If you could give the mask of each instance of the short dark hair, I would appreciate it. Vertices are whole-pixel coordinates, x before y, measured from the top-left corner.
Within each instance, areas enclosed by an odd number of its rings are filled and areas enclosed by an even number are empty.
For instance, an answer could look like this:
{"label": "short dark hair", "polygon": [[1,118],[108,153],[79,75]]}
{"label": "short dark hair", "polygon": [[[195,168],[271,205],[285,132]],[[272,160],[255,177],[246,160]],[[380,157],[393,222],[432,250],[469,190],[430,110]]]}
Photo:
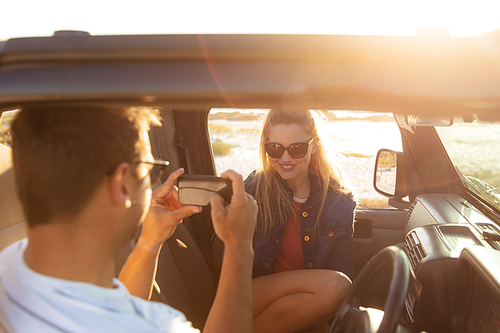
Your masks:
{"label": "short dark hair", "polygon": [[19,197],[29,226],[46,223],[58,215],[70,216],[78,214],[88,202],[105,176],[112,173],[118,164],[125,162],[133,165],[144,151],[144,142],[140,138],[139,132],[149,130],[150,124],[160,125],[156,110],[142,107],[123,108],[115,107],[49,107],[44,108],[23,108],[13,121],[11,128],[13,140],[12,151],[15,179]]}

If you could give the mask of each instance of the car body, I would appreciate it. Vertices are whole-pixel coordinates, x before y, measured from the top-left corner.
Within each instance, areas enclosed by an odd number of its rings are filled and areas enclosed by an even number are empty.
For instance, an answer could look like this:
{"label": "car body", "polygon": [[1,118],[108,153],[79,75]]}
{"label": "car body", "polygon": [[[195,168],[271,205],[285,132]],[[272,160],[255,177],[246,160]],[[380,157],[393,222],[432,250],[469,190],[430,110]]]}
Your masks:
{"label": "car body", "polygon": [[[34,105],[144,105],[159,108],[164,125],[150,131],[153,156],[169,161],[172,169],[183,166],[189,174],[217,175],[209,128],[210,111],[218,108],[247,109],[292,108],[330,110],[362,110],[394,114],[401,137],[401,151],[396,152],[394,193],[387,193],[390,209],[357,208],[355,220],[354,253],[356,276],[377,252],[389,245],[397,245],[404,249],[410,261],[408,290],[401,314],[401,325],[410,332],[499,332],[500,326],[500,207],[494,203],[499,187],[467,174],[462,175],[442,138],[441,129],[432,125],[459,122],[466,125],[476,119],[496,126],[500,120],[500,31],[474,37],[409,37],[286,35],[195,35],[93,36],[82,32],[56,32],[53,37],[19,38],[0,43],[0,110],[7,111]],[[157,298],[179,308],[197,327],[202,327],[215,293],[222,257],[222,245],[215,237],[209,216],[205,211],[184,221],[162,251],[159,264]],[[384,309],[386,295],[391,290],[383,271],[380,276],[372,280],[361,299],[370,307]],[[493,161],[497,158],[500,134],[494,131],[485,159]],[[9,234],[12,226],[22,222],[18,214],[15,221],[4,215],[0,234]],[[2,195],[10,198],[16,195],[10,186]],[[489,174],[500,175],[497,165],[488,169]],[[462,154],[472,153],[473,147],[463,149]]]}

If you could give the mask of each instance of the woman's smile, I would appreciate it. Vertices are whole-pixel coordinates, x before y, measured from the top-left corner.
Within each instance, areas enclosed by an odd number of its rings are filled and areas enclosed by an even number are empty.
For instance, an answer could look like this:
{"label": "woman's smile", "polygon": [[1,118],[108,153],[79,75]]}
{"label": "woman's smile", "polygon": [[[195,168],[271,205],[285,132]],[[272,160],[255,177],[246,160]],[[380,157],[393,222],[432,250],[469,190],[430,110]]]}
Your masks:
{"label": "woman's smile", "polygon": [[280,165],[281,169],[283,169],[285,171],[290,171],[296,166],[293,164],[285,164],[277,163]]}

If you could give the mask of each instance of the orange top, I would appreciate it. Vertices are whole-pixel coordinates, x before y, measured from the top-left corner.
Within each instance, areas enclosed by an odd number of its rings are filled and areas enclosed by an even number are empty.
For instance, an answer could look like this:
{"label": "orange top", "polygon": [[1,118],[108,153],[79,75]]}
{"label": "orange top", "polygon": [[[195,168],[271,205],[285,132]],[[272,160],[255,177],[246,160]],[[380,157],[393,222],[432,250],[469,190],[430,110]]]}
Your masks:
{"label": "orange top", "polygon": [[[277,272],[293,270],[304,269],[304,261],[302,249],[300,228],[300,224],[295,214],[292,214],[285,228],[284,232],[275,260],[275,268]],[[301,210],[302,203],[295,201],[293,202],[296,214]]]}

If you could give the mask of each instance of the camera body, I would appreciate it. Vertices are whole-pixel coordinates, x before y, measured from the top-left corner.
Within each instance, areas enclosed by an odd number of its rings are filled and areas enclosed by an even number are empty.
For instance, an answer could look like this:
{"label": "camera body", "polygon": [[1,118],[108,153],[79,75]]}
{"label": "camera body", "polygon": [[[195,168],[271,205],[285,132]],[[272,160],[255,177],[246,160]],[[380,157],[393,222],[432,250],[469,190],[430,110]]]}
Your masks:
{"label": "camera body", "polygon": [[189,205],[204,206],[208,205],[212,196],[218,193],[223,197],[225,201],[230,202],[232,194],[232,187],[230,179],[207,175],[197,175],[187,174],[179,177],[177,181],[177,185],[179,194],[179,202],[183,205]]}

